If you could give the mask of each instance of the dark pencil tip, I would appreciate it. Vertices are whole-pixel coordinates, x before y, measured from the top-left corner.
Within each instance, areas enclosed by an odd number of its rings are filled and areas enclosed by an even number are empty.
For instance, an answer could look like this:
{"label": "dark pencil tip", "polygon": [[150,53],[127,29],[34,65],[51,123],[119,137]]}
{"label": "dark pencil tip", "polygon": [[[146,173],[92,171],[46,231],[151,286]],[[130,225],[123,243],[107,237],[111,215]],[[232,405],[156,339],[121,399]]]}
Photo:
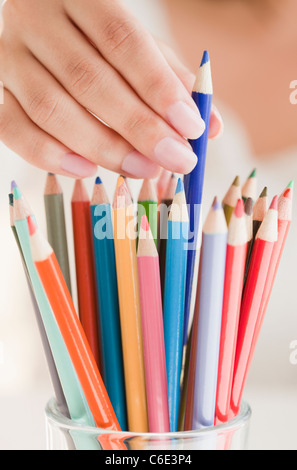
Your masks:
{"label": "dark pencil tip", "polygon": [[238,176],[236,176],[235,180],[234,180],[232,185],[238,187],[240,186],[240,177]]}
{"label": "dark pencil tip", "polygon": [[8,196],[9,198],[9,202],[10,206],[13,206],[14,204],[14,196],[11,192]]}
{"label": "dark pencil tip", "polygon": [[245,211],[246,215],[251,216],[253,212],[253,200],[252,198],[248,198],[245,203]]}
{"label": "dark pencil tip", "polygon": [[265,187],[260,195],[260,198],[263,198],[268,196],[268,191],[267,187]]}
{"label": "dark pencil tip", "polygon": [[98,176],[96,179],[95,184],[98,185],[102,184],[102,181],[100,177]]}

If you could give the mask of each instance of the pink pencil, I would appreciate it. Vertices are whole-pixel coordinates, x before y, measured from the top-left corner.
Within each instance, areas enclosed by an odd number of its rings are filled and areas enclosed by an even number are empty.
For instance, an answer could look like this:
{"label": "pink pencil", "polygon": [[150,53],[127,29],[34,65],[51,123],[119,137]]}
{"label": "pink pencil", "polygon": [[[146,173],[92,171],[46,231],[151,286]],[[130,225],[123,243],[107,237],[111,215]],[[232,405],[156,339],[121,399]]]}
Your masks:
{"label": "pink pencil", "polygon": [[165,350],[162,304],[159,264],[159,257],[149,225],[147,217],[143,215],[141,222],[137,257],[138,261],[138,266],[140,297],[142,317],[143,341],[146,383],[149,426],[150,433],[159,433],[170,432],[169,412],[167,382]]}

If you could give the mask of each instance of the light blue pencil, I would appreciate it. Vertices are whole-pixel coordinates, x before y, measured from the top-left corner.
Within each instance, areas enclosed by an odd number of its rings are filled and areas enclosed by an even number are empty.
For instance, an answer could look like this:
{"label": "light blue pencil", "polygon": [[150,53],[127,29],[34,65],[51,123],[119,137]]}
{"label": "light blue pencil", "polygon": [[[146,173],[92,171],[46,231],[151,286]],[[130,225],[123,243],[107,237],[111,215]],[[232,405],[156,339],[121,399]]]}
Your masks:
{"label": "light blue pencil", "polygon": [[[29,234],[26,217],[32,215],[29,209],[24,202],[22,195],[18,187],[14,185],[13,193],[14,195],[14,222],[22,251],[26,265],[32,284],[33,289],[43,322],[61,383],[71,418],[77,422],[83,425],[94,427],[95,423],[74,369],[70,357],[44,290],[33,261],[31,253]],[[77,450],[97,450],[101,448],[98,441],[93,437],[73,433],[72,436]]]}
{"label": "light blue pencil", "polygon": [[198,317],[198,329],[194,394],[192,429],[197,430],[214,425],[218,370],[223,300],[225,272],[228,230],[222,205],[215,199],[203,228],[200,274],[200,291],[197,300],[198,304],[195,313]]}
{"label": "light blue pencil", "polygon": [[115,256],[111,206],[106,193],[102,180],[98,177],[96,180],[91,205],[92,229],[93,234],[94,250],[96,273],[96,281],[99,305],[99,316],[101,335],[103,370],[103,376],[105,385],[119,423],[122,430],[127,430],[127,418],[125,388],[120,322],[118,296],[117,278]]}
{"label": "light blue pencil", "polygon": [[165,284],[164,291],[164,321],[165,343],[168,388],[170,423],[171,432],[178,432],[178,427],[180,396],[180,386],[183,352],[183,338],[184,310],[186,279],[188,235],[189,227],[189,218],[186,203],[183,181],[179,179],[168,222],[168,232],[166,256]]}

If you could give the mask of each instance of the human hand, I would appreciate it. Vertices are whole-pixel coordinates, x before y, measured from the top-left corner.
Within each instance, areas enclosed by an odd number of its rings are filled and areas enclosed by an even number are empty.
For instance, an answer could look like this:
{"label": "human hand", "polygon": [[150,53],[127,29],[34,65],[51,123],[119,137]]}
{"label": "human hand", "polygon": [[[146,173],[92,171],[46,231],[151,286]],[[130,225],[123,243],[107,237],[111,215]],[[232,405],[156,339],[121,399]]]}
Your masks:
{"label": "human hand", "polygon": [[[4,104],[0,105],[0,139],[10,148],[30,163],[49,172],[80,178],[91,176],[96,173],[98,165],[129,177],[140,178],[156,177],[161,167],[172,172],[187,174],[195,167],[197,160],[187,140],[197,138],[204,133],[205,126],[191,95],[191,87],[194,77],[181,63],[169,48],[156,42],[120,0],[6,0],[2,10],[3,22],[0,40],[0,79],[4,85]],[[222,122],[214,110],[212,117],[213,136],[220,132]]]}

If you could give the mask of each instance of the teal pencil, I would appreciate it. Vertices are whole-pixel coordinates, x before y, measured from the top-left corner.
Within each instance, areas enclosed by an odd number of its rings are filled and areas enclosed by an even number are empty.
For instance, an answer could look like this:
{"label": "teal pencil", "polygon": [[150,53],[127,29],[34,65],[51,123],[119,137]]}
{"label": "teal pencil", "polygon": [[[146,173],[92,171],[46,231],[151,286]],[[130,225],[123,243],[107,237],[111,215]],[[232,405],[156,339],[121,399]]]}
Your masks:
{"label": "teal pencil", "polygon": [[96,282],[100,312],[99,319],[100,323],[103,369],[103,374],[105,385],[119,423],[122,430],[127,430],[127,419],[125,389],[120,323],[118,297],[117,279],[111,207],[102,180],[98,177],[95,184],[91,205],[92,229],[94,246],[94,250],[96,274]]}
{"label": "teal pencil", "polygon": [[180,387],[183,352],[183,337],[184,313],[187,261],[187,249],[189,226],[189,219],[183,183],[179,178],[168,221],[168,235],[166,253],[166,263],[164,297],[164,322],[165,344],[169,405],[170,421],[170,426],[171,432],[177,432],[178,428],[180,397]]}
{"label": "teal pencil", "polygon": [[[51,349],[61,383],[71,418],[83,425],[95,427],[95,423],[75,372],[67,349],[55,319],[34,264],[31,253],[29,234],[27,222],[27,217],[32,214],[25,203],[19,188],[15,186],[13,191],[14,199],[14,224],[26,265],[31,281],[33,289]],[[85,437],[74,434],[73,437],[77,450],[93,449],[96,450],[100,449],[99,441],[89,436]]]}

